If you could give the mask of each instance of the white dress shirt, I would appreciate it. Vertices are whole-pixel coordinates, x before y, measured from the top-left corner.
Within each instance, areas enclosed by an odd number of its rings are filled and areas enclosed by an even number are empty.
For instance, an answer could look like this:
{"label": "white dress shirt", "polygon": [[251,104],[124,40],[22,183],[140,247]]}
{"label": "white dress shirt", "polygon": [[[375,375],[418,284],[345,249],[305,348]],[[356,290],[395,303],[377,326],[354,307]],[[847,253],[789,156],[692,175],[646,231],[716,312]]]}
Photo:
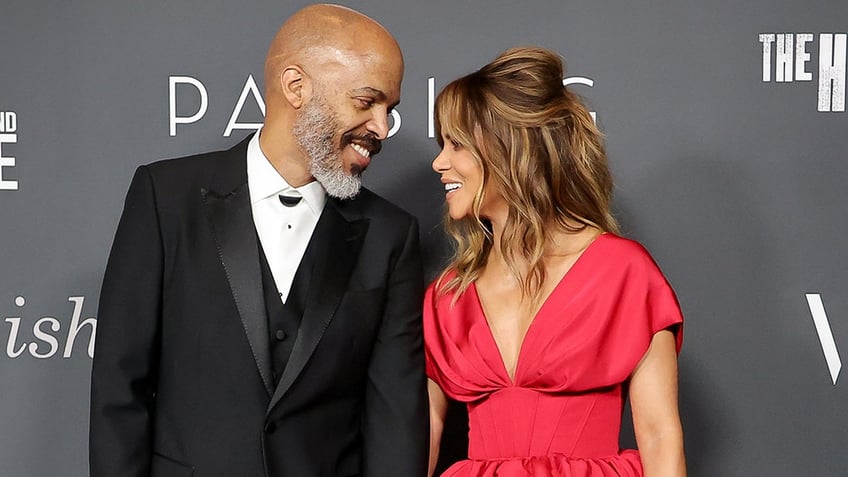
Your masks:
{"label": "white dress shirt", "polygon": [[[261,150],[259,143],[260,130],[250,140],[247,151],[247,177],[254,223],[271,272],[283,302],[287,300],[294,277],[326,202],[326,194],[324,189],[316,180],[298,188],[291,187],[276,170]],[[297,205],[287,207],[279,201],[279,194],[288,195],[300,195],[303,197]]]}

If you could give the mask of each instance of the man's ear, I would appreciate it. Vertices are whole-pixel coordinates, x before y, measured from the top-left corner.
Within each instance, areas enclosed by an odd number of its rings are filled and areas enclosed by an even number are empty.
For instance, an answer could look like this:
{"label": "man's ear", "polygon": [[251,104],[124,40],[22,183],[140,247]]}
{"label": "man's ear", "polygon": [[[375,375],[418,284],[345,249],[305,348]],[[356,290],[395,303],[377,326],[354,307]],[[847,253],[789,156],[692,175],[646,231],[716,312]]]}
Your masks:
{"label": "man's ear", "polygon": [[299,66],[289,66],[283,70],[280,76],[281,88],[285,97],[294,109],[298,109],[302,107],[304,103],[308,100],[311,93],[311,85],[309,77],[303,71]]}

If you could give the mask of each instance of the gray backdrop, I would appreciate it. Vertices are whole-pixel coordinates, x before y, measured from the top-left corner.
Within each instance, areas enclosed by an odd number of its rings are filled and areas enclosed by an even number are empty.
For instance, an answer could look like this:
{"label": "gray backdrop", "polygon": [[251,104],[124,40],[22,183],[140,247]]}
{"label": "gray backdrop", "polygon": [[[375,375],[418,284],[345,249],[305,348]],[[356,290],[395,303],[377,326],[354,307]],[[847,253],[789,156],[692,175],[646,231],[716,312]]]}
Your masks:
{"label": "gray backdrop", "polygon": [[[573,87],[587,98],[608,141],[608,151],[617,182],[615,208],[627,235],[647,245],[676,289],[687,319],[681,366],[681,404],[691,476],[848,476],[848,376],[839,377],[839,351],[848,352],[848,263],[844,243],[848,172],[844,101],[848,4],[844,0],[800,1],[506,2],[363,0],[349,4],[380,20],[397,36],[407,59],[400,127],[368,172],[366,184],[420,217],[429,273],[437,272],[445,249],[439,226],[443,191],[429,164],[438,148],[428,134],[429,78],[437,91],[449,80],[479,67],[510,46],[533,43],[558,50],[568,62],[567,76],[586,78]],[[237,128],[223,136],[235,109],[238,123],[261,122],[262,111],[250,88],[251,74],[261,91],[265,48],[282,21],[304,2],[194,0],[178,2],[4,0],[0,10],[0,315],[0,470],[1,476],[85,476],[90,360],[88,351],[104,265],[132,170],[142,162],[231,146],[250,131]],[[448,436],[455,456],[463,454],[461,439]],[[183,120],[171,135],[170,109]],[[248,92],[240,112],[236,107],[244,89]],[[205,109],[194,123],[186,119]]]}

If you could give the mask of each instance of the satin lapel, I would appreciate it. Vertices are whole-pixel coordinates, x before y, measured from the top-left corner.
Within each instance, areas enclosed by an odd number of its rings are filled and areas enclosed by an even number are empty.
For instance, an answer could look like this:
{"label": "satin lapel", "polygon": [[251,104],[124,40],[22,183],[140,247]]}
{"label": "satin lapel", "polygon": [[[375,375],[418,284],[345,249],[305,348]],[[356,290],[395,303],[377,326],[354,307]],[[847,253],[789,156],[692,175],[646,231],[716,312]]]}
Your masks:
{"label": "satin lapel", "polygon": [[200,189],[206,214],[231,291],[262,381],[269,395],[273,394],[272,372],[267,317],[264,302],[257,238],[253,221],[246,175],[246,141],[232,149],[209,189]]}
{"label": "satin lapel", "polygon": [[356,218],[346,218],[339,210],[340,204],[334,199],[329,198],[312,237],[310,246],[318,247],[315,251],[316,263],[310,279],[309,292],[303,317],[289,360],[277,386],[268,409],[269,412],[288,390],[304,368],[310,358],[331,321],[342,297],[347,288],[348,281],[358,257],[368,226],[368,220]]}

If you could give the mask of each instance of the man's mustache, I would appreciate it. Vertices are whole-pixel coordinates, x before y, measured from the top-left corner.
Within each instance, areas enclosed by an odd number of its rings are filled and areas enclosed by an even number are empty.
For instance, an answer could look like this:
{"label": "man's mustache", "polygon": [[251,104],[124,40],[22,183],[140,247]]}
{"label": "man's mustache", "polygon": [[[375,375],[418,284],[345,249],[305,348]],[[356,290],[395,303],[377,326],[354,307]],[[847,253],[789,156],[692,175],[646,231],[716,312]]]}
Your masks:
{"label": "man's mustache", "polygon": [[382,148],[382,142],[374,136],[370,134],[365,134],[345,133],[342,137],[342,146],[352,143],[357,144],[365,148],[369,151],[371,156],[378,154]]}

